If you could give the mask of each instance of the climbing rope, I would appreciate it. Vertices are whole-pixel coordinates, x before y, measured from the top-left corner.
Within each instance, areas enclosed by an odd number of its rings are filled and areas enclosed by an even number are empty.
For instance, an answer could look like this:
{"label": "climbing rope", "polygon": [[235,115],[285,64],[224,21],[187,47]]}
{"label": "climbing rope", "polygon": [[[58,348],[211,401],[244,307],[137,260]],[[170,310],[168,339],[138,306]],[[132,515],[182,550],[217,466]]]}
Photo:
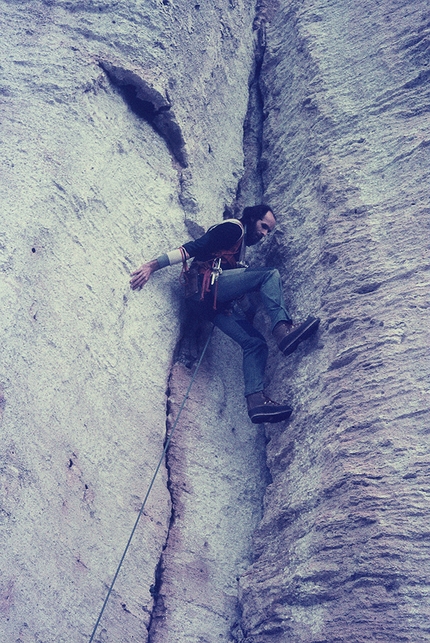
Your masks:
{"label": "climbing rope", "polygon": [[99,625],[110,596],[128,550],[137,527],[144,510],[148,498],[163,460],[164,460],[172,438],[183,409],[188,398],[189,394],[206,351],[211,339],[214,328],[213,325],[201,354],[195,369],[189,385],[174,422],[169,436],[166,442],[162,453],[150,483],[136,520],[114,576],[108,591],[104,602],[90,638],[89,643],[92,643],[97,629]]}

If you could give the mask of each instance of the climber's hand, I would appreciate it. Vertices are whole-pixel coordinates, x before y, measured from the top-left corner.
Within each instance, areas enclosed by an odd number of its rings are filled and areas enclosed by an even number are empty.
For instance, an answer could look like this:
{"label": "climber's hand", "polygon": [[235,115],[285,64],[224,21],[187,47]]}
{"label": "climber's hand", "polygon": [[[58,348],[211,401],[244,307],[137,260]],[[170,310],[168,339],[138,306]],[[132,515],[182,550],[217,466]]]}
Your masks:
{"label": "climber's hand", "polygon": [[152,273],[156,271],[159,267],[158,262],[154,260],[144,264],[133,272],[131,273],[130,286],[133,290],[139,289],[143,287],[148,281]]}

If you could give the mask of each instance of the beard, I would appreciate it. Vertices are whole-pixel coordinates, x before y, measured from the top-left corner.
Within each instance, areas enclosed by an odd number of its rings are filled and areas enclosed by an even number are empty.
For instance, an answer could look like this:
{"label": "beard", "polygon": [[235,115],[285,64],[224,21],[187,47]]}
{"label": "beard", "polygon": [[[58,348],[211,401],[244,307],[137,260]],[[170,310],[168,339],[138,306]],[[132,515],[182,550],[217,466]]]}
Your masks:
{"label": "beard", "polygon": [[246,235],[245,240],[246,246],[252,246],[258,243],[261,239],[263,235],[259,235],[256,231],[255,224],[252,225],[247,227]]}

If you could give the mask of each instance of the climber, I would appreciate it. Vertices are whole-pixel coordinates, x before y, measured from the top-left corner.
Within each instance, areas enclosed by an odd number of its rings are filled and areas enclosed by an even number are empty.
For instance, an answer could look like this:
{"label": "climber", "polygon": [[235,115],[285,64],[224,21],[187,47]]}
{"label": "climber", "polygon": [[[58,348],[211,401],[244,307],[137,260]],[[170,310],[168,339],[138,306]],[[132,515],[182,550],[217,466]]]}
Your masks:
{"label": "climber", "polygon": [[[274,402],[264,394],[264,376],[268,353],[268,348],[265,339],[251,324],[256,310],[245,298],[248,293],[259,291],[263,305],[270,319],[273,336],[284,356],[293,353],[301,342],[316,333],[320,319],[310,316],[302,323],[294,324],[285,306],[279,271],[272,268],[249,268],[244,261],[245,247],[254,245],[273,231],[276,221],[272,208],[265,204],[244,208],[241,219],[227,219],[209,229],[202,237],[184,244],[179,248],[146,263],[132,273],[130,283],[133,290],[142,288],[154,272],[164,267],[182,262],[186,296],[192,306],[241,346],[243,353],[243,368],[248,414],[253,423],[278,422],[288,419],[293,409],[288,405]],[[188,269],[187,260],[191,258],[195,258]]]}

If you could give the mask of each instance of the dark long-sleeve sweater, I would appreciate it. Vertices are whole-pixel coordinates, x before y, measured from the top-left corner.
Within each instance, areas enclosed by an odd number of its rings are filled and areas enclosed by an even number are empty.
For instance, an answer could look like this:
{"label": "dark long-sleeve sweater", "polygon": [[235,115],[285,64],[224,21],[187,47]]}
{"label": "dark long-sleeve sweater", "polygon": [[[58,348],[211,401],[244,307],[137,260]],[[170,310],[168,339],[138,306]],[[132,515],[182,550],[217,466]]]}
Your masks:
{"label": "dark long-sleeve sweater", "polygon": [[[243,233],[243,226],[236,220],[226,220],[212,227],[201,237],[193,241],[187,242],[180,247],[187,252],[189,258],[194,258],[200,261],[208,261],[216,257],[218,252],[223,251],[227,251],[235,247],[238,243]],[[178,263],[183,259],[180,251],[173,251],[173,252],[163,255],[157,259],[160,268]]]}

